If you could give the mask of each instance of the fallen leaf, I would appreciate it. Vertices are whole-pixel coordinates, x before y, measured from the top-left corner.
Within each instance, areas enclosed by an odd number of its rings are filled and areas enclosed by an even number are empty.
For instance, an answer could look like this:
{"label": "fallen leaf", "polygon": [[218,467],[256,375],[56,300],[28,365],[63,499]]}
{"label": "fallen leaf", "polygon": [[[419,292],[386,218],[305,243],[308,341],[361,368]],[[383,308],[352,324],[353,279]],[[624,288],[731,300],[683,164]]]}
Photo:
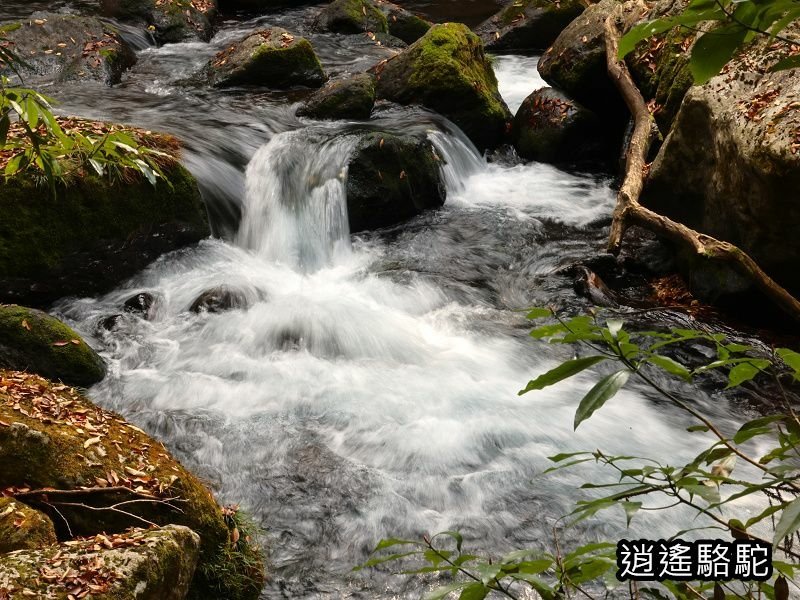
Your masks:
{"label": "fallen leaf", "polygon": [[101,439],[100,437],[95,437],[87,439],[84,443],[84,448],[88,448],[93,445],[99,443]]}

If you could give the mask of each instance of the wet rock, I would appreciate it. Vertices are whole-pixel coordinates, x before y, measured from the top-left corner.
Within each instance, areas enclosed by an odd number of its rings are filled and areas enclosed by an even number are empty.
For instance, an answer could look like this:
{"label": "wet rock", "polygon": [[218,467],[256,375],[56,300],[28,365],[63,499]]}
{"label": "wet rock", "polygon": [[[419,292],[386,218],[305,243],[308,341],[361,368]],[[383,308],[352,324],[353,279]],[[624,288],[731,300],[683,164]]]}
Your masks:
{"label": "wet rock", "polygon": [[346,34],[354,34],[366,32],[379,33],[389,33],[387,17],[369,0],[335,0],[322,9],[315,22],[315,30]]}
{"label": "wet rock", "polygon": [[160,295],[149,292],[141,292],[124,301],[123,308],[128,313],[137,314],[146,319],[151,320],[155,314],[159,304],[163,299]]}
{"label": "wet rock", "polygon": [[[0,420],[12,425],[0,428],[0,488],[25,487],[32,491],[24,493],[25,503],[48,514],[56,527],[59,538],[120,533],[144,523],[188,526],[201,537],[198,569],[191,581],[190,598],[256,599],[264,580],[258,550],[243,532],[238,543],[231,543],[231,531],[238,523],[230,511],[224,514],[206,487],[165,451],[163,446],[116,414],[99,408],[72,388],[54,384],[36,375],[12,371],[0,371]],[[124,513],[99,509],[135,499],[140,501],[126,504]],[[141,501],[142,495],[154,497],[154,502]]]}
{"label": "wet rock", "polygon": [[484,53],[480,39],[463,24],[448,23],[433,26],[425,35],[403,52],[376,66],[372,70],[377,76],[377,94],[379,98],[403,104],[420,104],[438,112],[450,119],[463,130],[480,149],[495,147],[504,140],[507,122],[512,118],[498,90],[496,77]]}
{"label": "wet rock", "polygon": [[53,523],[47,515],[32,508],[21,502],[4,496],[0,501],[0,553],[40,548],[56,544],[57,540]]}
{"label": "wet rock", "polygon": [[375,0],[374,5],[385,15],[388,25],[388,33],[408,44],[412,44],[425,35],[432,25],[430,22],[415,15],[409,11],[393,3],[386,0]]}
{"label": "wet rock", "polygon": [[[34,13],[28,21],[1,24],[0,29],[11,50],[25,59],[16,65],[22,75],[57,82],[77,80],[96,80],[111,85],[119,83],[123,72],[136,63],[136,55],[120,36],[118,30],[112,25],[97,18],[49,13]],[[12,70],[0,68],[0,72],[10,76]]]}
{"label": "wet rock", "polygon": [[444,204],[446,192],[438,157],[431,143],[423,136],[404,135],[400,136],[382,132],[373,132],[363,138],[350,161],[348,169],[347,192],[348,215],[351,232],[376,229],[398,224],[415,216],[427,209],[438,208]]}
{"label": "wet rock", "polygon": [[105,331],[114,331],[118,329],[121,325],[125,319],[125,315],[121,314],[115,314],[102,318],[99,322],[96,331],[100,332],[104,330]]}
{"label": "wet rock", "polygon": [[44,307],[59,298],[70,295],[93,295],[106,292],[143,268],[162,254],[196,242],[210,234],[206,210],[195,179],[179,164],[163,167],[166,181],[159,181],[155,187],[143,179],[114,181],[87,173],[63,186],[57,186],[56,196],[24,173],[7,179],[0,188],[0,284],[0,301]]}
{"label": "wet rock", "polygon": [[0,305],[0,368],[10,368],[20,370],[25,370],[74,385],[88,387],[102,380],[105,375],[105,366],[102,360],[83,340],[76,332],[59,320],[41,311],[14,305]]}
{"label": "wet rock", "polygon": [[162,44],[180,42],[195,39],[207,41],[212,37],[213,31],[212,21],[217,13],[217,0],[100,0],[100,5],[103,15],[120,20],[140,24],[152,32],[157,41]]}
{"label": "wet rock", "polygon": [[375,77],[366,73],[361,73],[331,80],[321,89],[313,94],[297,112],[298,116],[316,119],[329,119],[333,120],[346,119],[369,120],[375,101]]}
{"label": "wet rock", "polygon": [[246,294],[241,290],[226,285],[222,285],[204,292],[191,304],[189,311],[196,313],[206,312],[215,313],[230,310],[248,308],[248,300]]}
{"label": "wet rock", "polygon": [[219,0],[219,7],[221,11],[236,10],[242,10],[255,13],[265,12],[283,8],[291,8],[322,3],[326,0]]}
{"label": "wet rock", "polygon": [[0,557],[0,586],[14,596],[44,598],[57,598],[78,597],[86,590],[94,600],[181,600],[186,599],[198,560],[199,536],[188,528],[171,525],[149,531],[138,529],[120,535],[102,536],[40,549],[28,549]]}
{"label": "wet rock", "polygon": [[565,28],[538,63],[538,71],[545,81],[603,117],[612,116],[627,115],[627,110],[621,97],[607,74],[604,25],[606,19],[618,4],[617,0],[602,0],[598,3],[591,5],[569,25]]}
{"label": "wet rock", "polygon": [[487,52],[498,53],[511,53],[521,51],[535,51],[547,49],[567,26],[584,11],[584,5],[577,0],[564,0],[557,2],[550,0],[518,0],[509,4],[498,13],[474,29],[483,42]]}
{"label": "wet rock", "polygon": [[[692,87],[684,99],[671,130],[653,164],[642,199],[647,206],[704,233],[737,245],[781,284],[800,291],[800,246],[795,241],[800,222],[800,151],[800,111],[796,108],[800,94],[800,78],[796,70],[769,72],[770,67],[787,49],[768,41],[760,41],[730,63],[724,72],[703,85]],[[683,263],[692,289],[706,298],[749,285],[733,273],[697,256]]]}
{"label": "wet rock", "polygon": [[620,303],[617,296],[595,272],[583,265],[575,266],[574,275],[573,288],[578,295],[586,298],[591,301],[593,305],[604,307],[618,307]]}
{"label": "wet rock", "polygon": [[543,88],[533,93],[524,100],[513,121],[511,135],[515,147],[519,155],[526,159],[555,164],[580,164],[606,160],[613,155],[613,135],[606,132],[600,119],[593,113],[552,88]]}
{"label": "wet rock", "polygon": [[308,40],[291,34],[283,28],[274,27],[256,32],[233,44],[213,58],[208,66],[210,80],[213,85],[219,87],[242,85],[257,85],[275,88],[283,88],[296,86],[319,87],[325,82],[326,78],[320,62]]}

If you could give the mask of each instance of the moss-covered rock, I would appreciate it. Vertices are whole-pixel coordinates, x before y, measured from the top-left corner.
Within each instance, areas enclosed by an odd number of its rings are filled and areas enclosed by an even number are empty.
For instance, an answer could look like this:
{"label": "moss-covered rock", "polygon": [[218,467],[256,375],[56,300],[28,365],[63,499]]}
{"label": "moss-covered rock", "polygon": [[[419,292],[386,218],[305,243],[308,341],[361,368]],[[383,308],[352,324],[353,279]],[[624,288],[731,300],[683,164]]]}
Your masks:
{"label": "moss-covered rock", "polygon": [[437,208],[444,204],[446,192],[438,157],[432,144],[423,136],[404,135],[400,136],[382,132],[372,132],[363,137],[349,162],[347,184],[347,199],[349,223],[351,232],[376,229],[398,224],[419,214],[426,209]]}
{"label": "moss-covered rock", "polygon": [[[197,571],[191,583],[190,598],[225,598],[236,600],[257,597],[263,578],[263,568],[254,566],[258,552],[248,539],[239,538],[232,549],[231,533],[234,526],[203,484],[167,453],[163,446],[116,414],[98,408],[72,388],[53,384],[35,375],[11,371],[0,371],[0,487],[20,500],[51,515],[60,537],[118,533],[132,526],[174,524],[189,527],[200,536],[200,556]],[[126,504],[124,512],[102,509],[133,499],[141,501]],[[248,552],[239,551],[242,544],[246,544]],[[252,582],[249,587],[241,585],[243,580]],[[65,490],[67,501],[59,495]]]}
{"label": "moss-covered rock", "polygon": [[256,32],[233,44],[213,58],[208,66],[209,75],[212,85],[219,87],[242,85],[256,85],[274,88],[283,88],[296,86],[319,87],[325,82],[326,78],[320,62],[308,40],[294,35],[281,28],[275,27]]}
{"label": "moss-covered rock", "polygon": [[57,540],[53,523],[47,515],[11,498],[3,497],[0,501],[0,553],[41,548],[56,544]]}
{"label": "moss-covered rock", "polygon": [[159,43],[174,43],[194,39],[208,41],[213,33],[213,20],[217,13],[217,0],[100,0],[101,9],[104,15],[123,21],[139,23],[147,27]]}
{"label": "moss-covered rock", "polygon": [[259,13],[282,8],[290,8],[314,4],[319,4],[326,0],[219,0],[219,7],[222,12],[243,10],[248,12]]}
{"label": "moss-covered rock", "polygon": [[113,182],[86,172],[67,184],[57,186],[55,198],[46,186],[39,185],[24,173],[7,180],[0,188],[0,301],[36,306],[44,306],[61,297],[69,295],[88,295],[105,292],[143,268],[161,254],[198,241],[210,234],[206,211],[196,181],[186,169],[176,163],[164,167],[165,181],[159,180],[155,187],[142,179]]}
{"label": "moss-covered rock", "polygon": [[377,76],[377,97],[403,104],[420,104],[436,111],[449,118],[462,129],[479,148],[483,149],[497,146],[503,141],[511,115],[497,88],[497,80],[491,66],[484,53],[480,39],[463,24],[449,23],[433,26],[425,35],[403,52],[376,66],[373,71]]}
{"label": "moss-covered rock", "polygon": [[322,88],[310,96],[302,107],[297,112],[298,116],[316,119],[329,119],[333,120],[346,119],[369,120],[375,101],[376,93],[374,76],[367,73],[361,73],[331,80]]}
{"label": "moss-covered rock", "polygon": [[89,597],[95,600],[182,600],[186,597],[198,560],[199,537],[188,528],[171,525],[149,531],[138,529],[118,535],[100,535],[90,538],[70,541],[53,547],[20,551],[0,557],[0,590],[5,590],[9,597],[27,597],[61,599]]}
{"label": "moss-covered rock", "polygon": [[606,19],[619,3],[618,0],[603,0],[590,6],[566,27],[539,61],[538,66],[539,73],[546,82],[602,116],[614,117],[628,114],[621,96],[607,74],[604,25]]}
{"label": "moss-covered rock", "polygon": [[105,375],[105,366],[102,360],[82,339],[75,331],[57,319],[41,311],[14,305],[0,305],[0,367],[28,371],[73,385],[88,387],[102,380]]}
{"label": "moss-covered rock", "polygon": [[388,33],[394,37],[399,39],[408,44],[412,44],[425,35],[432,25],[430,22],[387,0],[375,0],[375,6],[385,15],[388,25]]}
{"label": "moss-covered rock", "polygon": [[504,53],[523,51],[535,51],[547,49],[568,25],[584,11],[584,5],[578,0],[514,0],[497,14],[478,26],[474,31],[481,37],[487,52]]}
{"label": "moss-covered rock", "polygon": [[593,113],[552,88],[544,88],[534,92],[524,100],[514,119],[512,126],[512,140],[519,155],[527,159],[556,164],[585,165],[607,160],[616,155],[613,151],[613,137],[606,132],[600,119]]}
{"label": "moss-covered rock", "polygon": [[[98,80],[110,85],[119,83],[123,72],[135,64],[137,55],[124,41],[115,27],[97,18],[49,13],[35,13],[32,18],[21,23],[5,24],[3,34],[13,51],[25,59],[16,66],[25,77],[34,77],[57,82],[72,80]],[[10,74],[10,70],[6,68],[6,74]]]}
{"label": "moss-covered rock", "polygon": [[389,29],[386,16],[369,0],[335,0],[322,9],[315,22],[316,30],[347,34],[354,34],[366,32],[381,33],[388,33]]}

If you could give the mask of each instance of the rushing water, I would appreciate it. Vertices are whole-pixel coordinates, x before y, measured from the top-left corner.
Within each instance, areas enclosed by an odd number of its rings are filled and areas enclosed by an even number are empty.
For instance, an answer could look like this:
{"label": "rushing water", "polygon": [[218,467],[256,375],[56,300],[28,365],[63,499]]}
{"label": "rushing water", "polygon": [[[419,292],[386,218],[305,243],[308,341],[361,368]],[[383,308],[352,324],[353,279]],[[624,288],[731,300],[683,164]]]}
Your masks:
{"label": "rushing water", "polygon": [[[568,356],[569,350],[531,341],[522,308],[551,302],[578,311],[582,306],[559,269],[599,252],[613,202],[608,180],[505,157],[488,163],[450,123],[419,109],[382,108],[368,127],[426,132],[444,159],[448,196],[446,206],[389,231],[352,237],[346,228],[345,161],[363,124],[310,122],[296,118],[293,95],[261,91],[221,93],[189,81],[207,59],[228,41],[266,23],[283,23],[303,33],[313,7],[246,21],[227,21],[211,44],[189,43],[150,49],[142,37],[139,63],[119,87],[82,86],[50,91],[68,101],[62,110],[98,118],[110,118],[176,133],[186,142],[186,162],[199,179],[220,237],[161,258],[142,273],[103,298],[65,299],[55,307],[99,349],[110,365],[108,378],[90,391],[93,400],[121,412],[160,439],[214,487],[223,501],[241,503],[267,530],[271,579],[264,598],[419,598],[421,583],[376,572],[350,573],[381,537],[461,528],[471,544],[489,553],[548,542],[554,522],[570,510],[586,469],[541,476],[551,454],[594,448],[677,461],[692,456],[701,441],[686,445],[686,417],[635,388],[623,392],[574,434],[571,423],[576,401],[592,382],[592,374],[534,395],[516,395],[527,380]],[[341,36],[311,35],[327,69],[333,73],[363,68],[386,56],[387,49]],[[535,73],[536,57],[502,57],[494,61],[502,91],[512,108],[543,83]],[[215,314],[193,314],[187,308],[202,291],[224,284],[244,290],[250,308]],[[126,315],[112,332],[98,326],[129,297],[146,289],[161,298],[153,321]],[[565,544],[623,532],[622,515],[613,515],[571,532]],[[729,400],[678,387],[675,391],[700,404],[724,426],[731,426]],[[649,535],[677,530],[675,514],[653,513],[644,524]]]}

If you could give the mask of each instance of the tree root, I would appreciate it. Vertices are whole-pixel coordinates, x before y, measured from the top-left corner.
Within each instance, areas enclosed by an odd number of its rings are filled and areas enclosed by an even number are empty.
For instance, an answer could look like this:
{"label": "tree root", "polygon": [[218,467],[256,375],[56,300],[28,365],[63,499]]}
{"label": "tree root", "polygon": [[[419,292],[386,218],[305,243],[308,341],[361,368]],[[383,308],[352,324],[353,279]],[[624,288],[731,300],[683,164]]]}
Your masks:
{"label": "tree root", "polygon": [[617,23],[621,15],[621,4],[605,21],[605,38],[608,74],[621,94],[634,119],[635,127],[627,150],[625,178],[618,194],[608,244],[609,253],[619,254],[626,229],[633,225],[638,225],[681,246],[690,250],[700,257],[728,264],[747,279],[779,308],[796,321],[800,322],[800,301],[765,273],[752,258],[736,246],[696,231],[642,206],[639,201],[643,189],[648,167],[646,159],[655,135],[653,121],[644,98],[633,80],[625,63],[617,58],[620,33]]}

